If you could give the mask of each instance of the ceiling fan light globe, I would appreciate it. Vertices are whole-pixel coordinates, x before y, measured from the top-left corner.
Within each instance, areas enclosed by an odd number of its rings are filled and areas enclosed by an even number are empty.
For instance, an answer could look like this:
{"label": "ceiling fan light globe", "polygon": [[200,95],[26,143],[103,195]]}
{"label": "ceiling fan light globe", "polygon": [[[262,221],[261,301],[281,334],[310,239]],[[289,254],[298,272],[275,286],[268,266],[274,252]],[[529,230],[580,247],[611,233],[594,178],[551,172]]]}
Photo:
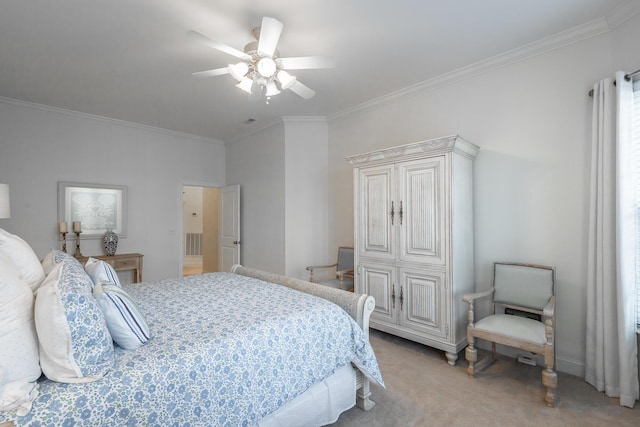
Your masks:
{"label": "ceiling fan light globe", "polygon": [[244,77],[247,73],[249,69],[248,65],[244,62],[240,62],[236,64],[229,64],[228,69],[229,73],[238,81],[242,81]]}
{"label": "ceiling fan light globe", "polygon": [[291,75],[287,72],[283,70],[279,70],[276,77],[279,82],[280,82],[282,89],[288,89],[295,83],[296,79],[296,77]]}
{"label": "ceiling fan light globe", "polygon": [[250,78],[245,77],[235,86],[246,92],[250,94],[252,93],[252,90],[253,82]]}
{"label": "ceiling fan light globe", "polygon": [[269,97],[282,93],[278,89],[275,83],[276,82],[271,81],[266,85],[265,96]]}
{"label": "ceiling fan light globe", "polygon": [[276,73],[277,69],[275,61],[271,57],[266,57],[259,60],[256,65],[257,70],[260,75],[266,78],[270,78]]}

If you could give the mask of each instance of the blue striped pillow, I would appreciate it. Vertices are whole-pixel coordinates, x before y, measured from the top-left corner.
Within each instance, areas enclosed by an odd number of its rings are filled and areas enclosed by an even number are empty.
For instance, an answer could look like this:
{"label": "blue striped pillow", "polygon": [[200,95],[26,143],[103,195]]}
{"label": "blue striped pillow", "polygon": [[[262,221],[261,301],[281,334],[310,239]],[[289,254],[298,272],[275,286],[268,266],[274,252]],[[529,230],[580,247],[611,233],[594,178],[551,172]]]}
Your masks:
{"label": "blue striped pillow", "polygon": [[121,284],[117,275],[117,274],[111,265],[101,260],[93,258],[89,258],[85,264],[84,267],[85,270],[91,278],[95,286],[100,282],[105,283],[109,283],[114,284],[121,287]]}
{"label": "blue striped pillow", "polygon": [[98,303],[104,314],[105,320],[110,333],[114,341],[120,346],[126,349],[132,350],[138,348],[150,339],[150,330],[144,317],[130,296],[120,287],[112,283],[98,282],[94,288],[93,293]]}

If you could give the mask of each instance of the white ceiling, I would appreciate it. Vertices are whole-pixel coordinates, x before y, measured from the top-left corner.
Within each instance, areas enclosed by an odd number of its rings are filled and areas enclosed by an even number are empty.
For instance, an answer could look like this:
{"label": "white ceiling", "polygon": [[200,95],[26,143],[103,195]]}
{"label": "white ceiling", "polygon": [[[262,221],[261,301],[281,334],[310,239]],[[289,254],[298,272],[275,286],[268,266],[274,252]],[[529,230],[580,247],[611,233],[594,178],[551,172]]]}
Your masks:
{"label": "white ceiling", "polygon": [[[606,16],[629,5],[628,0],[236,0],[0,0],[0,96],[148,125],[210,138],[227,140],[283,116],[330,116],[363,103]],[[240,50],[253,39],[251,28],[259,26],[262,16],[272,16],[285,24],[278,48],[282,57],[316,55],[334,57],[337,67],[329,70],[299,70],[291,73],[318,93],[314,99],[304,100],[288,90],[274,97],[268,106],[263,102],[249,102],[245,93],[234,87],[235,81],[228,75],[204,79],[192,77],[191,73],[224,66],[238,60],[184,36],[188,30],[194,29]],[[250,118],[256,118],[252,125],[243,123]]]}

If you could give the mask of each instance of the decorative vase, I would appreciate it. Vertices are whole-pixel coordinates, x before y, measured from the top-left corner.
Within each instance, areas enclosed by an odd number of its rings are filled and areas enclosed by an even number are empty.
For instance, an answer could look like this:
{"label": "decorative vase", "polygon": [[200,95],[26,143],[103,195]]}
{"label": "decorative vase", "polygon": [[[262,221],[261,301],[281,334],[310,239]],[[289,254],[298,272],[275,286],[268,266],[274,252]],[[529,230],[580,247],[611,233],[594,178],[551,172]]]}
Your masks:
{"label": "decorative vase", "polygon": [[115,255],[117,249],[118,239],[118,235],[111,229],[107,229],[107,232],[104,234],[103,239],[105,252],[107,256],[111,256]]}

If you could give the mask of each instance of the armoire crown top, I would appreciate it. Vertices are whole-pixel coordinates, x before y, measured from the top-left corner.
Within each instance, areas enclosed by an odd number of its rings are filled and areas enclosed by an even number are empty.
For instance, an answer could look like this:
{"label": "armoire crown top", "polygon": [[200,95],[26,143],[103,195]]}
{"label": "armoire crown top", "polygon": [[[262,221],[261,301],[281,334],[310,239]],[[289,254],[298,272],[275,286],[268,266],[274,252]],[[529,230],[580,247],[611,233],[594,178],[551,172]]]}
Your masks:
{"label": "armoire crown top", "polygon": [[479,149],[479,147],[467,141],[458,135],[452,135],[443,137],[392,147],[346,157],[346,160],[352,165],[368,164],[378,162],[392,161],[399,158],[417,157],[425,155],[430,155],[451,152],[455,152],[466,157],[472,158],[476,156]]}

